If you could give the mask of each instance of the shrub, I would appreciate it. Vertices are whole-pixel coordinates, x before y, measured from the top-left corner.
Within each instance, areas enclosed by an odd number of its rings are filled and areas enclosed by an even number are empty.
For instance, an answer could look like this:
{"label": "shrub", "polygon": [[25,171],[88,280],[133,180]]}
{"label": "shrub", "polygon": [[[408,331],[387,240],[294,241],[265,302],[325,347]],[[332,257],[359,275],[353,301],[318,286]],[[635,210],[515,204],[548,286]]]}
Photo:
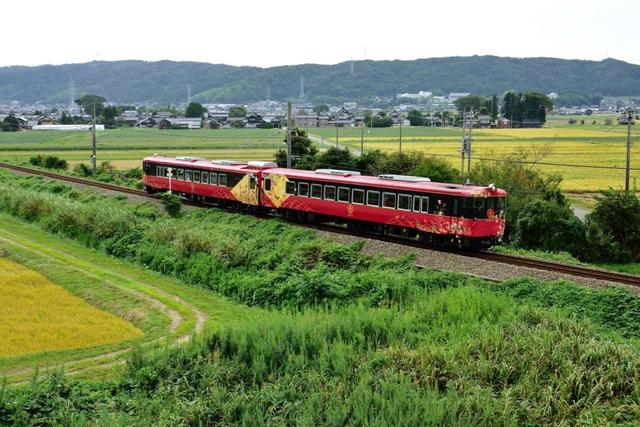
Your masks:
{"label": "shrub", "polygon": [[160,195],[160,199],[164,208],[166,213],[172,217],[179,217],[181,213],[182,204],[179,196],[172,194],[167,192]]}

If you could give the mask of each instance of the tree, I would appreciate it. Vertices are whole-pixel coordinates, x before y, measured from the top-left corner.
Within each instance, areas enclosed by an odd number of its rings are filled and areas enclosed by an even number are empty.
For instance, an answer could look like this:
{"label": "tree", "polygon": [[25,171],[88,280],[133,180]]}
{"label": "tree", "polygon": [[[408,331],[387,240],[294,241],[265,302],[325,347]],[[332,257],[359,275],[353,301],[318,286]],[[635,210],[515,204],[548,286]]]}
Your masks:
{"label": "tree", "polygon": [[494,121],[498,119],[499,111],[499,105],[497,95],[494,94],[491,100],[491,119]]}
{"label": "tree", "polygon": [[60,124],[67,125],[74,124],[73,119],[70,115],[65,112],[63,112],[60,119]]}
{"label": "tree", "polygon": [[[293,128],[291,131],[292,139],[291,143],[292,153],[292,166],[300,166],[300,168],[310,167],[314,164],[316,155],[318,151],[306,134],[304,130],[297,128]],[[287,163],[287,149],[281,149],[276,153],[274,157],[277,163],[281,167],[285,167]],[[287,142],[286,136],[283,142]]]}
{"label": "tree", "polygon": [[347,169],[354,168],[355,164],[354,159],[351,153],[348,149],[342,149],[334,147],[330,147],[328,150],[317,156],[315,168],[345,168]]}
{"label": "tree", "polygon": [[505,94],[503,99],[502,112],[503,116],[511,121],[513,127],[520,127],[522,120],[521,95],[514,92],[510,91]]}
{"label": "tree", "polygon": [[486,105],[486,98],[481,96],[473,95],[462,97],[455,100],[454,103],[459,112],[470,111],[474,111],[479,112],[482,106]]}
{"label": "tree", "polygon": [[518,217],[517,222],[517,229],[514,240],[514,245],[526,249],[538,249],[553,252],[567,252],[575,256],[581,256],[585,247],[586,237],[584,224],[575,216],[568,202],[559,190],[555,189],[541,200],[536,200],[528,203]]}
{"label": "tree", "polygon": [[187,107],[185,112],[185,116],[187,117],[194,118],[201,118],[207,110],[199,103],[195,102],[191,102]]}
{"label": "tree", "polygon": [[102,115],[102,121],[106,128],[116,128],[116,118],[119,113],[119,109],[115,106],[107,106],[103,108]]}
{"label": "tree", "polygon": [[389,127],[393,126],[393,119],[390,117],[385,114],[387,113],[382,112],[377,115],[373,116],[371,119],[371,127],[378,128]]}
{"label": "tree", "polygon": [[4,118],[4,119],[0,124],[0,128],[2,131],[9,132],[15,132],[19,130],[19,121],[12,112],[11,114]]}
{"label": "tree", "polygon": [[365,126],[370,127],[372,127],[372,111],[370,110],[365,110],[363,114],[363,117]]}
{"label": "tree", "polygon": [[543,93],[535,92],[526,92],[521,98],[521,106],[523,118],[530,119],[538,119],[542,123],[546,123],[546,112],[553,110],[553,104],[551,99]]}
{"label": "tree", "polygon": [[329,110],[329,106],[325,104],[319,104],[313,108],[313,111],[317,114],[330,111]]}
{"label": "tree", "polygon": [[243,106],[237,105],[236,106],[232,106],[229,110],[229,117],[245,117],[247,113],[247,109]]}
{"label": "tree", "polygon": [[412,126],[421,126],[425,124],[425,118],[422,112],[419,111],[415,109],[413,109],[408,112],[407,117],[410,122],[411,127]]}
{"label": "tree", "polygon": [[460,180],[460,174],[458,170],[453,167],[444,159],[433,156],[422,159],[409,173],[409,175],[427,177],[431,179],[431,181],[438,182],[454,182]]}
{"label": "tree", "polygon": [[102,113],[106,100],[104,97],[96,95],[84,95],[84,96],[74,101],[82,109],[85,114],[93,115],[95,105],[95,114],[98,118]]}
{"label": "tree", "polygon": [[597,204],[595,208],[587,217],[587,236],[589,243],[589,251],[585,254],[587,258],[594,261],[627,262],[631,260],[640,261],[640,201],[634,192],[617,191],[610,189],[597,197]]}

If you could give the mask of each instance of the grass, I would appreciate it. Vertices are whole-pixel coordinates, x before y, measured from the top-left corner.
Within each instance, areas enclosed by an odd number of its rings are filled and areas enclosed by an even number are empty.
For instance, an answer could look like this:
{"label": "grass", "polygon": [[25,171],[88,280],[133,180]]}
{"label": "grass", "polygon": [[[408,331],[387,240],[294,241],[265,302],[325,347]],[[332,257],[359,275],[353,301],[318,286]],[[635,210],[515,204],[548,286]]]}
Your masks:
{"label": "grass", "polygon": [[61,287],[51,282],[40,274],[25,268],[5,258],[0,258],[0,316],[3,320],[0,326],[0,357],[14,356],[32,353],[89,347],[132,339],[141,336],[142,332],[130,323],[105,311],[97,309],[78,297],[74,296]]}
{"label": "grass", "polygon": [[[210,158],[225,158],[243,160],[272,160],[275,152],[283,147],[284,132],[277,129],[264,130],[260,129],[172,130],[121,128],[98,133],[98,161],[110,160],[117,168],[126,168],[139,167],[142,158],[157,153],[172,156],[187,154]],[[91,142],[90,133],[69,133],[49,131],[0,133],[0,159],[16,162],[25,162],[37,154],[57,156],[69,161],[71,167],[77,163],[89,161]]]}
{"label": "grass", "polygon": [[[129,203],[99,195],[89,195],[64,185],[5,173],[0,174],[0,228],[13,243],[8,249],[11,258],[30,248],[72,263],[110,278],[124,276],[138,283],[152,285],[217,316],[211,328],[183,347],[144,347],[131,353],[125,370],[118,376],[92,382],[78,381],[57,373],[20,388],[0,386],[0,424],[39,425],[473,425],[536,425],[633,424],[640,416],[640,298],[622,288],[586,289],[567,282],[545,283],[526,278],[497,284],[455,274],[416,270],[410,258],[391,260],[361,254],[359,246],[345,246],[317,239],[311,231],[274,220],[266,220],[214,210],[190,210],[181,218],[169,218],[152,205]],[[223,301],[210,289],[259,308],[251,310]]]}
{"label": "grass", "polygon": [[[551,117],[549,128],[535,129],[478,129],[473,131],[474,158],[500,158],[521,148],[529,148],[533,145],[549,147],[550,151],[542,161],[546,163],[569,164],[584,166],[600,166],[624,168],[626,155],[626,127],[617,125],[605,126],[603,117],[594,116],[590,118],[582,117],[589,122],[596,119],[600,125],[567,125],[564,117],[557,118]],[[445,157],[457,168],[460,164],[460,147],[461,129],[422,128],[410,128],[402,128],[403,150],[414,150]],[[624,185],[624,169],[592,169],[584,167],[549,165],[539,165],[540,170],[550,173],[559,173],[565,178],[561,185],[563,190],[573,192],[595,192],[609,187],[620,188]],[[399,147],[399,128],[377,129],[366,129],[364,136],[364,150],[380,149],[384,151],[396,151]],[[340,143],[356,149],[360,148],[361,129],[347,128],[338,130]],[[335,129],[312,129],[311,133],[324,138],[329,144],[335,140]],[[640,146],[636,143],[632,150],[632,160],[640,158]],[[640,179],[640,170],[632,171],[632,180]],[[638,133],[634,128],[632,135],[634,139],[638,140]],[[637,163],[633,163],[631,167],[637,167]]]}

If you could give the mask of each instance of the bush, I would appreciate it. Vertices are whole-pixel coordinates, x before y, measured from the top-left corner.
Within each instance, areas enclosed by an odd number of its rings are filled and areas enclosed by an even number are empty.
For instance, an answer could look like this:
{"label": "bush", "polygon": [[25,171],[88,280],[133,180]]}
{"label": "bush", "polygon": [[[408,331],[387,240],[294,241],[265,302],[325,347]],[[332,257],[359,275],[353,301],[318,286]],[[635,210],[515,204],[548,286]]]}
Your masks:
{"label": "bush", "polygon": [[163,206],[166,213],[172,217],[179,217],[181,213],[182,204],[179,196],[167,192],[161,194],[160,197]]}
{"label": "bush", "polygon": [[427,157],[420,161],[420,162],[414,169],[409,172],[409,175],[427,177],[431,179],[431,181],[438,182],[453,182],[461,180],[459,171],[450,165],[449,162],[441,158],[435,157]]}
{"label": "bush", "polygon": [[617,191],[610,189],[597,198],[597,204],[592,213],[587,216],[587,236],[590,248],[585,255],[591,261],[625,262],[640,260],[640,201],[634,192]]}
{"label": "bush", "polygon": [[582,256],[585,246],[585,228],[583,223],[575,216],[568,203],[558,191],[556,199],[548,197],[544,200],[538,200],[528,203],[518,217],[514,242],[515,246],[527,249],[539,249],[545,251],[556,252],[565,251],[575,256]]}
{"label": "bush", "polygon": [[68,165],[67,161],[59,158],[55,156],[45,156],[39,155],[30,159],[30,164],[35,165],[33,166],[43,167],[47,169],[64,170],[68,169]]}

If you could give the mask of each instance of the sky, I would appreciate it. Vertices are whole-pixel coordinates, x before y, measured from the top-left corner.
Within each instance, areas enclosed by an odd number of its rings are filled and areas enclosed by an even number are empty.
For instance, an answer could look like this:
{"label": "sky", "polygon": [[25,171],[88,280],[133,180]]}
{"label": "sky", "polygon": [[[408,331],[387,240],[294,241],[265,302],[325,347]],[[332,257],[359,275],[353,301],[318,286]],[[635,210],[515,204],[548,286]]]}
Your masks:
{"label": "sky", "polygon": [[640,16],[640,1],[544,0],[531,1],[507,0],[406,1],[266,0],[187,0],[167,2],[159,1],[113,0],[98,2],[67,0],[51,1],[31,0],[27,2],[10,1],[0,7],[0,38],[3,42],[0,51],[0,66],[75,63],[97,60],[141,59],[150,61],[168,59],[266,67],[307,63],[332,64],[349,60],[373,59],[377,60],[408,59],[450,56],[491,55],[521,57],[537,56],[597,60],[611,57],[640,65],[640,51],[637,47],[637,21]]}

